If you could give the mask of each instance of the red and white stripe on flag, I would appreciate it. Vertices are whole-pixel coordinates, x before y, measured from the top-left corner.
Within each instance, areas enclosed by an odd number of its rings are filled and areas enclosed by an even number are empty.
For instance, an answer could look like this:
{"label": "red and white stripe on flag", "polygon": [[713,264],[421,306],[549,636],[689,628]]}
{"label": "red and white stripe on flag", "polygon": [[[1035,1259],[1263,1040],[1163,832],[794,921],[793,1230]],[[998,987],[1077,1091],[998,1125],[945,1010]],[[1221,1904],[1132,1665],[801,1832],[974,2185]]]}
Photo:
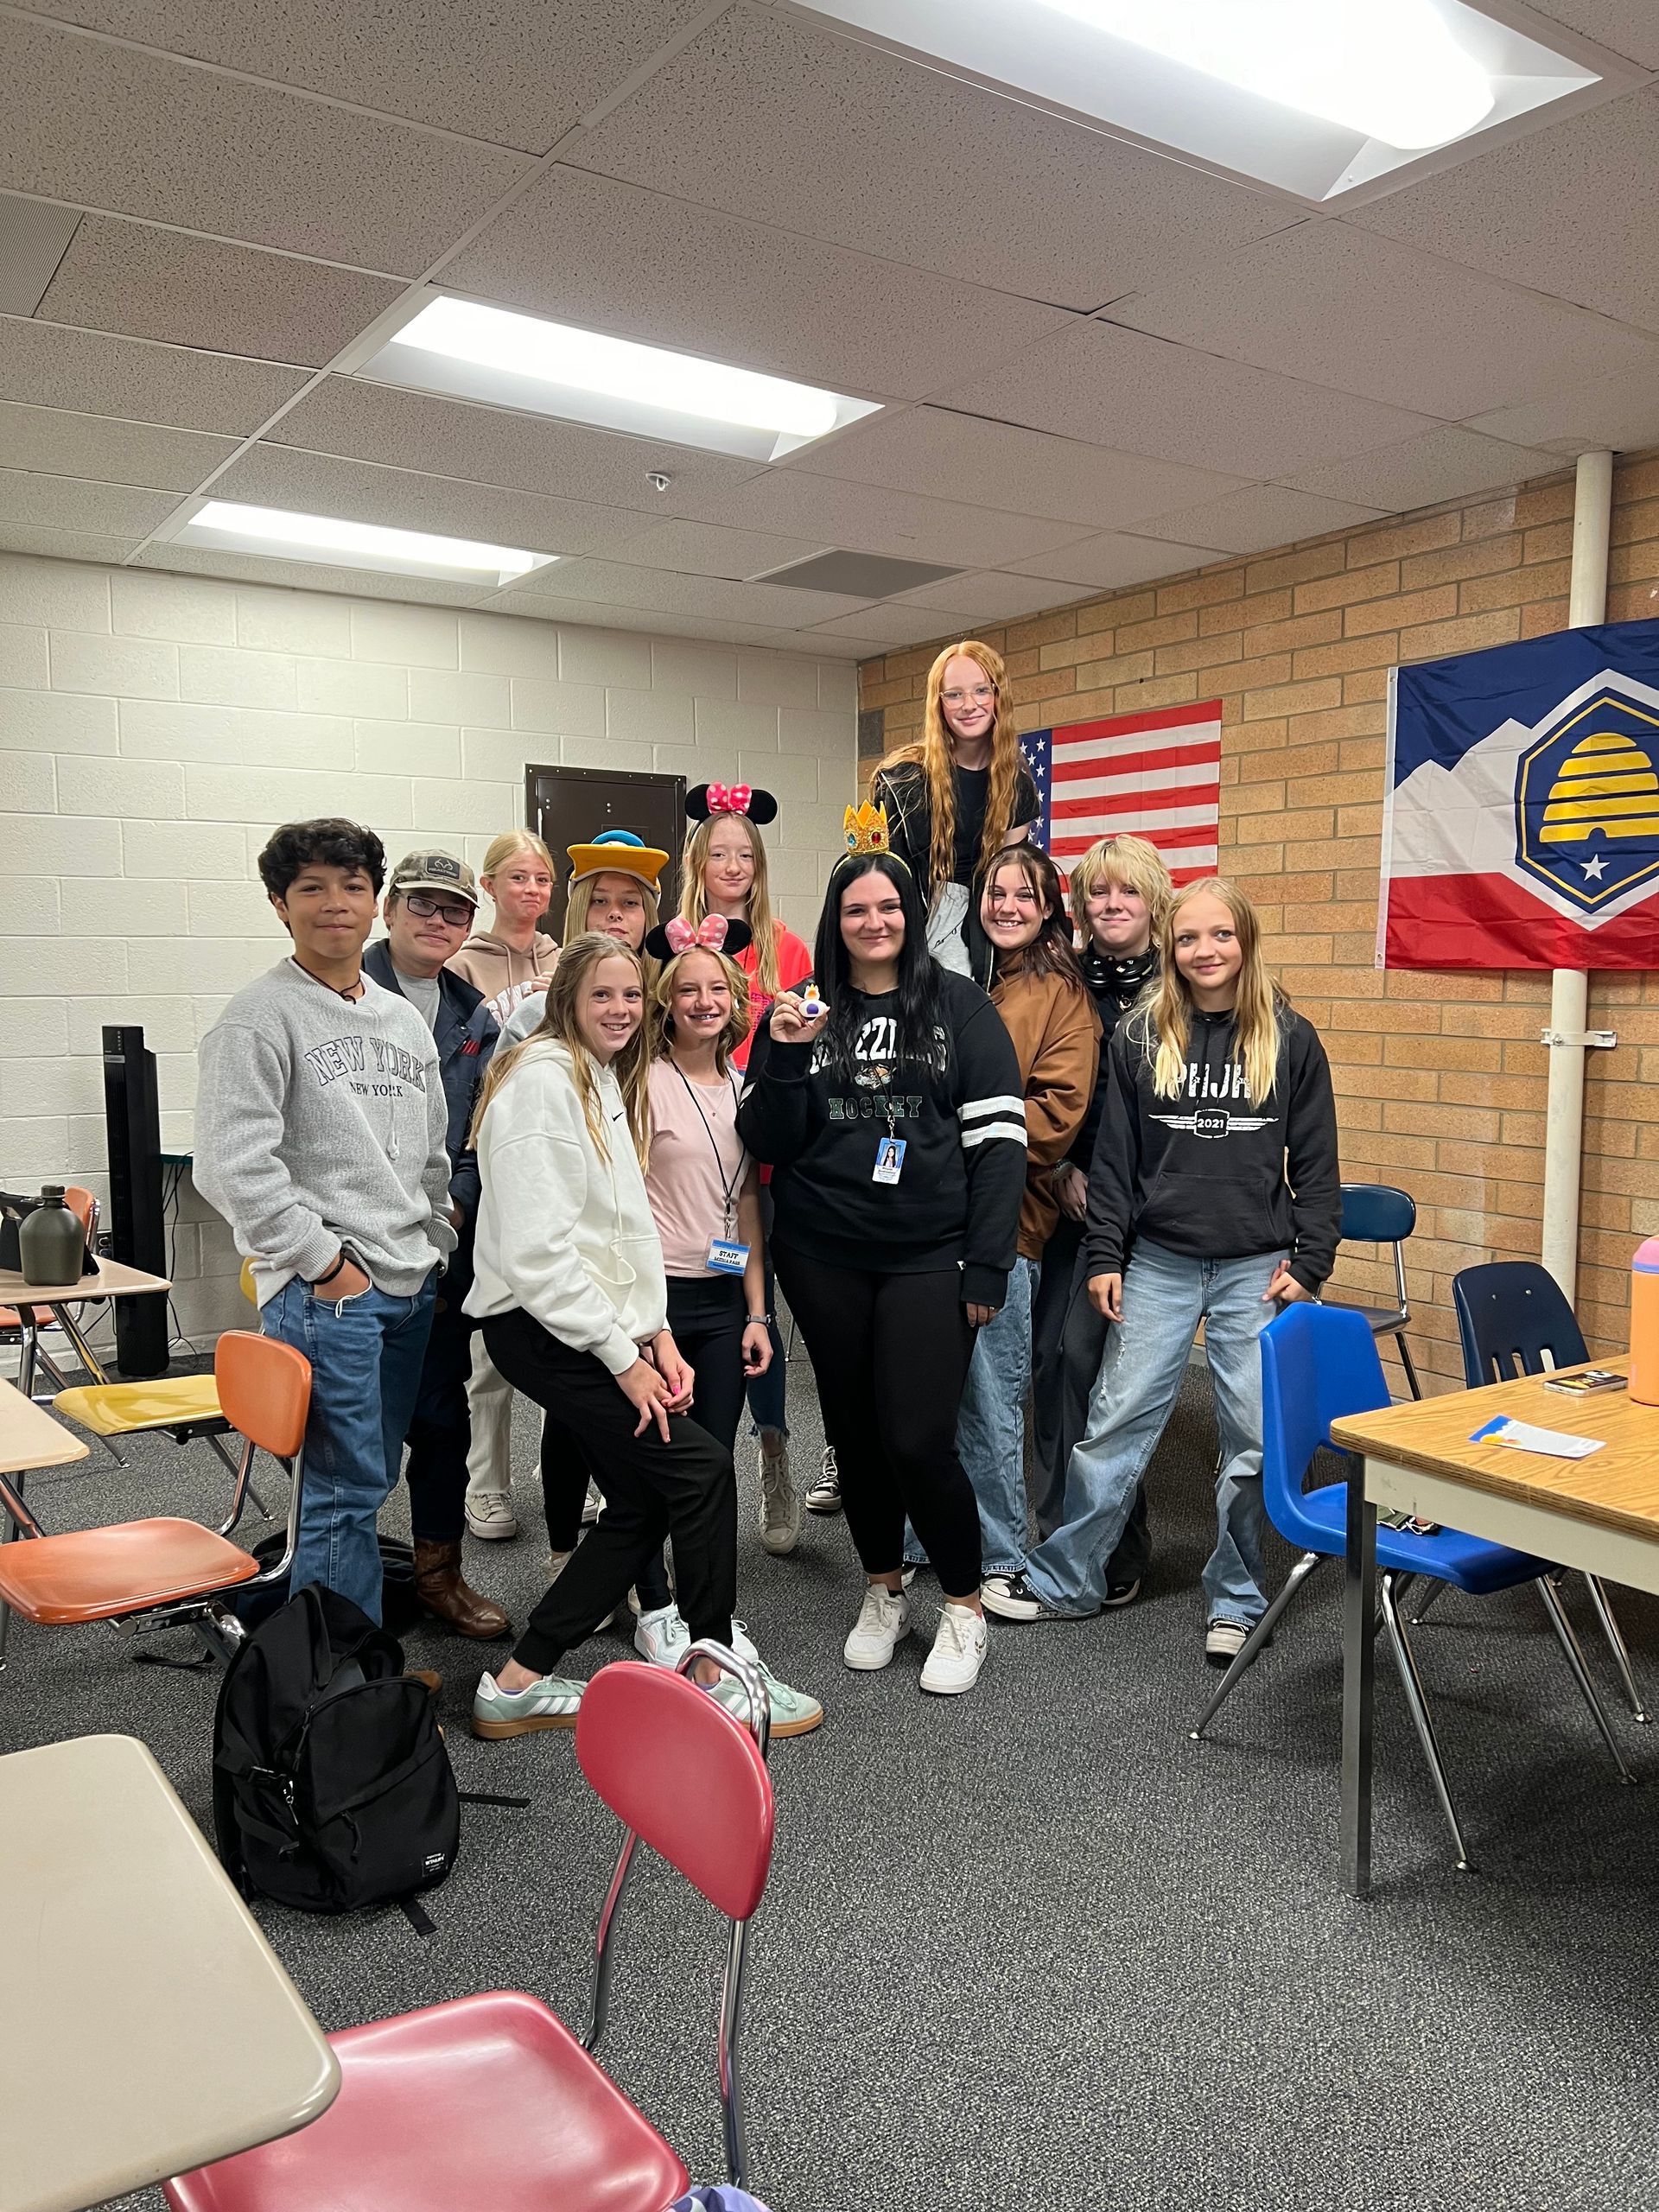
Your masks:
{"label": "red and white stripe on flag", "polygon": [[1051,732],[1048,850],[1063,870],[1104,836],[1135,834],[1159,849],[1177,886],[1217,871],[1218,855],[1219,771],[1222,746],[1222,702],[1214,701],[1054,727]]}

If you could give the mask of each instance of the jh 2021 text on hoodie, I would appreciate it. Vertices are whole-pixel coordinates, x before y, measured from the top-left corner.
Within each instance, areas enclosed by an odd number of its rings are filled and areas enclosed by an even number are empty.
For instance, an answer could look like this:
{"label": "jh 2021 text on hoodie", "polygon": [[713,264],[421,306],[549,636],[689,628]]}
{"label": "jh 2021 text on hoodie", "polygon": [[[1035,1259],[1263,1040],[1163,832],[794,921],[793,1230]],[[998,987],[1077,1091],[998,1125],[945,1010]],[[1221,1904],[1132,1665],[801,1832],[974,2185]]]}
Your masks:
{"label": "jh 2021 text on hoodie", "polygon": [[[921,1067],[894,1058],[898,994],[860,995],[852,1071],[844,1075],[830,1064],[824,1043],[784,1045],[772,1038],[769,1014],[756,1039],[739,1112],[739,1133],[755,1158],[773,1166],[774,1242],[826,1264],[899,1274],[963,1267],[963,1300],[1001,1307],[1014,1258],[1027,1166],[1025,1102],[1013,1043],[991,1000],[966,977],[941,970],[932,1062]],[[877,1184],[872,1177],[892,1116],[892,1133],[907,1146],[897,1185]]]}
{"label": "jh 2021 text on hoodie", "polygon": [[1186,1064],[1175,1097],[1160,1097],[1153,1089],[1155,1036],[1143,1011],[1122,1021],[1107,1050],[1110,1077],[1090,1179],[1085,1252],[1089,1275],[1122,1272],[1139,1237],[1185,1257],[1215,1261],[1287,1250],[1291,1274],[1307,1291],[1317,1293],[1334,1266],[1341,1209],[1336,1116],[1328,1061],[1316,1031],[1302,1017],[1284,1007],[1274,1088],[1259,1107],[1251,1104],[1236,1048],[1233,1014],[1192,1014]]}
{"label": "jh 2021 text on hoodie", "polygon": [[286,959],[234,995],[202,1043],[195,1124],[194,1179],[199,1190],[231,1223],[239,1249],[251,1259],[262,1306],[295,1277],[314,1281],[347,1243],[379,1291],[410,1297],[457,1243],[450,1216],[448,1109],[434,1039],[416,1008],[365,975],[363,995],[350,1001]]}

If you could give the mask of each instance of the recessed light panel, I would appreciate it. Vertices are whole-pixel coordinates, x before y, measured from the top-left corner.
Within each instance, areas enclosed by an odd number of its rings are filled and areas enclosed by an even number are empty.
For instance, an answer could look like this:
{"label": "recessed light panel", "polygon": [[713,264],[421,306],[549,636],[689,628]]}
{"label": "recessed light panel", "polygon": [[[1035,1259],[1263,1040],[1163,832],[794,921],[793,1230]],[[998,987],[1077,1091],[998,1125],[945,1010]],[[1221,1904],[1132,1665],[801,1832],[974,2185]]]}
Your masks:
{"label": "recessed light panel", "polygon": [[416,301],[414,313],[355,372],[366,378],[464,397],[762,461],[772,461],[878,410],[878,404],[799,383],[445,294],[431,293]]}
{"label": "recessed light panel", "polygon": [[1578,60],[1598,50],[1563,32],[1570,54],[1500,22],[1468,0],[812,0],[802,11],[826,17],[859,35],[994,87],[1019,91],[1065,114],[1101,123],[1224,172],[1325,203],[1408,170],[1414,175],[1448,164],[1523,116],[1554,117],[1639,81],[1618,59]]}
{"label": "recessed light panel", "polygon": [[550,563],[558,556],[448,537],[295,512],[210,499],[158,537],[171,543],[499,588]]}

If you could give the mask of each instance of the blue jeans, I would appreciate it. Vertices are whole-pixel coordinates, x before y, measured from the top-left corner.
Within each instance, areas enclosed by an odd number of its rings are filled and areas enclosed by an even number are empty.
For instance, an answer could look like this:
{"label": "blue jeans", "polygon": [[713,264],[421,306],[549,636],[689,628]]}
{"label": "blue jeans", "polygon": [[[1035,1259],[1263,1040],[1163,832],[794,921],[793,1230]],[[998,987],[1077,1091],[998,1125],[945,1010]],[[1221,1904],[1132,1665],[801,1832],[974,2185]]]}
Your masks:
{"label": "blue jeans", "polygon": [[1039,1273],[1038,1262],[1018,1256],[1009,1274],[1006,1301],[990,1323],[978,1331],[958,1418],[957,1449],[977,1501],[982,1534],[983,1575],[1012,1575],[1024,1570],[1027,1544],[1027,1501],[1024,1472],[1024,1405],[1030,1389],[1032,1367],[1032,1302]]}
{"label": "blue jeans", "polygon": [[1202,1319],[1221,1435],[1222,1462],[1217,1481],[1217,1541],[1201,1577],[1208,1618],[1252,1624],[1267,1610],[1261,1581],[1262,1491],[1262,1383],[1258,1337],[1279,1308],[1262,1296],[1284,1254],[1211,1262],[1186,1258],[1144,1241],[1136,1246],[1123,1281],[1123,1323],[1111,1330],[1090,1406],[1086,1433],[1069,1460],[1060,1524],[1030,1555],[1026,1571],[1037,1593],[1057,1611],[1084,1615],[1097,1609],[1105,1595],[1107,1567],[1123,1532],[1141,1478],[1163,1433]]}
{"label": "blue jeans", "polygon": [[312,1390],[304,1448],[304,1483],[290,1589],[319,1583],[353,1600],[377,1624],[381,1617],[382,1573],[376,1525],[378,1512],[398,1478],[404,1440],[414,1411],[433,1316],[435,1274],[411,1297],[391,1296],[373,1287],[336,1305],[317,1296],[296,1277],[261,1309],[261,1330],[302,1351],[312,1365]]}

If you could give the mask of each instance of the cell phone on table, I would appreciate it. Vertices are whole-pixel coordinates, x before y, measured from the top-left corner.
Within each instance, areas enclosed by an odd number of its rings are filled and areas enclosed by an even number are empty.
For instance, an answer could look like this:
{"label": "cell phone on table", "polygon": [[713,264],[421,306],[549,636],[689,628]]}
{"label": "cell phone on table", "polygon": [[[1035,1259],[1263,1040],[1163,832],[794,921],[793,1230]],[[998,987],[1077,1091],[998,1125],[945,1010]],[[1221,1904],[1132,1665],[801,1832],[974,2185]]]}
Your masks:
{"label": "cell phone on table", "polygon": [[1599,1368],[1590,1368],[1577,1373],[1546,1378],[1544,1388],[1569,1395],[1584,1395],[1627,1388],[1627,1377],[1612,1371]]}

